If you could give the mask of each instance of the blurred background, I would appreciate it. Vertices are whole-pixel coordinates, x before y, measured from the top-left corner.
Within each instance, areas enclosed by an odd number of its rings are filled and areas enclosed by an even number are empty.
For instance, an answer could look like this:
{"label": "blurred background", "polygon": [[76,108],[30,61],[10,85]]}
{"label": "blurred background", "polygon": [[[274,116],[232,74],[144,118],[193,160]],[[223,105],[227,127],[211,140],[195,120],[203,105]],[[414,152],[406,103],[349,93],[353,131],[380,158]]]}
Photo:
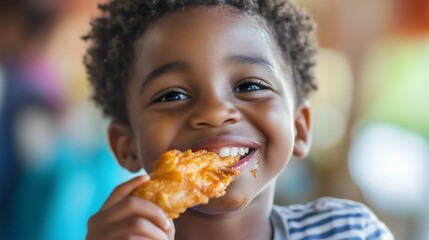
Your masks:
{"label": "blurred background", "polygon": [[[429,148],[429,0],[296,0],[311,13],[318,23],[318,36],[320,47],[316,72],[320,90],[311,97],[313,109],[313,142],[311,152],[307,159],[293,159],[279,179],[277,186],[276,204],[304,203],[322,196],[331,196],[364,202],[387,224],[398,240],[429,240],[429,201]],[[90,91],[82,61],[86,45],[80,38],[89,30],[89,20],[98,14],[96,0],[0,0],[0,239],[84,239],[87,219],[96,212],[115,186],[133,176],[116,163],[107,145],[105,133],[107,121],[89,99]]]}

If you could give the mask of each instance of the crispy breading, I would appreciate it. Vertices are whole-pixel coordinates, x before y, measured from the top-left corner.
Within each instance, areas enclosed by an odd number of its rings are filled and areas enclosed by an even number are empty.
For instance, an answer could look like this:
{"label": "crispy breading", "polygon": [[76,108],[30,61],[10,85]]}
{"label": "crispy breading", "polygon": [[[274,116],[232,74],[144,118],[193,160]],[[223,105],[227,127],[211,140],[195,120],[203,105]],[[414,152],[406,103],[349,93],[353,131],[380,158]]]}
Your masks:
{"label": "crispy breading", "polygon": [[220,157],[215,153],[204,150],[193,152],[190,150],[183,152],[176,150],[171,150],[161,155],[159,160],[155,161],[153,170],[150,174],[151,179],[143,184],[132,193],[132,195],[138,196],[153,202],[163,209],[166,214],[172,218],[176,218],[189,207],[208,203],[209,198],[220,197],[225,195],[225,188],[233,181],[233,176],[237,176],[239,172],[228,167],[237,162],[239,157]]}

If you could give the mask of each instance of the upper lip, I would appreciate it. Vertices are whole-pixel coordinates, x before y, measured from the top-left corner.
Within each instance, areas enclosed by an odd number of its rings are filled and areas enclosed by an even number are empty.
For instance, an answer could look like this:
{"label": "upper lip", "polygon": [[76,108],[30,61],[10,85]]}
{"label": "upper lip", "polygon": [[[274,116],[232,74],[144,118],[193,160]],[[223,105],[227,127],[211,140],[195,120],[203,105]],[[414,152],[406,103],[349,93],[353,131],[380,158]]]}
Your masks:
{"label": "upper lip", "polygon": [[191,147],[192,151],[202,150],[203,149],[208,151],[213,152],[219,153],[220,149],[224,147],[245,147],[253,149],[257,149],[259,147],[259,143],[246,137],[229,135],[218,135],[216,136],[210,136],[199,140],[197,144],[196,144]]}

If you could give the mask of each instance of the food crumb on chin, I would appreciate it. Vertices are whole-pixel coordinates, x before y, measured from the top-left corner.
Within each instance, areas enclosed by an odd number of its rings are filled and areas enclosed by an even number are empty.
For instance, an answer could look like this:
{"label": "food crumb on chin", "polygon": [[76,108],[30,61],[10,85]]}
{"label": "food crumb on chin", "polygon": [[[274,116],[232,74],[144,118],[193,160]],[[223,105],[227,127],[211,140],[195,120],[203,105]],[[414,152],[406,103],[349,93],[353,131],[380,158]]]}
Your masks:
{"label": "food crumb on chin", "polygon": [[240,206],[240,209],[247,205],[248,201],[249,200],[245,197],[242,202]]}
{"label": "food crumb on chin", "polygon": [[257,175],[257,168],[253,169],[250,170],[250,171],[255,179]]}
{"label": "food crumb on chin", "polygon": [[259,160],[258,160],[255,165],[253,169],[250,170],[250,171],[254,178],[256,178],[259,165]]}

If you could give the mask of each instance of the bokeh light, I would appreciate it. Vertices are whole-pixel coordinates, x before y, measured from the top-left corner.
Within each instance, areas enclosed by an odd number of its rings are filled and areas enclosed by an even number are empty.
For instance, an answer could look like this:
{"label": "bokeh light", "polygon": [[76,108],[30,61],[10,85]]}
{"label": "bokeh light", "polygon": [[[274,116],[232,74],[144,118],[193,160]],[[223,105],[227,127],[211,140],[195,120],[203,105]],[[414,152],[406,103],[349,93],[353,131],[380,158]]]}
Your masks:
{"label": "bokeh light", "polygon": [[424,208],[427,203],[427,196],[429,187],[428,182],[427,170],[429,169],[429,143],[419,135],[390,124],[379,123],[370,125],[359,131],[352,148],[350,152],[350,171],[353,177],[363,191],[365,196],[370,203],[379,209],[388,213],[403,214],[414,214]]}

